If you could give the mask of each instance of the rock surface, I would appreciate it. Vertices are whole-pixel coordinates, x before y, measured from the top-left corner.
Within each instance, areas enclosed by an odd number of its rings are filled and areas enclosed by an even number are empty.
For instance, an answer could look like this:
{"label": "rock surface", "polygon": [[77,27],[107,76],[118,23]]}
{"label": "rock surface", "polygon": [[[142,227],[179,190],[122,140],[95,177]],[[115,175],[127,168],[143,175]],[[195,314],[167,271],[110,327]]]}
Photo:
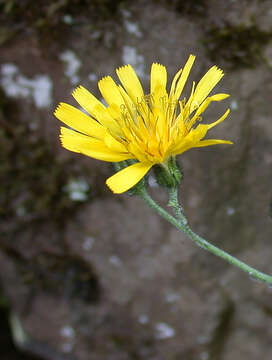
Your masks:
{"label": "rock surface", "polygon": [[[166,360],[180,359],[193,360],[251,360],[272,358],[272,290],[197,247],[155,214],[138,197],[112,195],[103,183],[112,172],[112,166],[62,149],[58,140],[59,124],[51,114],[59,101],[73,102],[69,94],[76,85],[82,84],[98,95],[96,81],[106,74],[114,75],[114,68],[129,62],[136,68],[147,90],[150,65],[154,60],[166,65],[171,78],[192,52],[198,56],[190,79],[198,79],[214,63],[227,71],[216,91],[231,93],[231,98],[209,107],[206,120],[213,122],[229,105],[232,111],[229,119],[213,130],[212,137],[230,139],[236,145],[192,150],[178,158],[185,174],[180,195],[188,218],[194,230],[215,244],[264,272],[272,273],[271,223],[270,208],[271,196],[272,134],[271,111],[272,82],[271,1],[154,1],[122,2],[104,15],[106,8],[87,3],[76,12],[72,1],[54,2],[38,11],[34,6],[21,18],[18,8],[8,8],[10,1],[4,1],[5,16],[1,24],[0,83],[3,92],[0,100],[1,142],[1,238],[0,242],[1,284],[1,298],[7,298],[13,320],[13,337],[20,326],[27,335],[27,340],[17,340],[21,350],[40,359],[113,360],[131,359]],[[160,203],[167,203],[166,195],[155,186],[151,192]],[[10,23],[15,32],[6,31]],[[14,29],[15,15],[19,24]]]}

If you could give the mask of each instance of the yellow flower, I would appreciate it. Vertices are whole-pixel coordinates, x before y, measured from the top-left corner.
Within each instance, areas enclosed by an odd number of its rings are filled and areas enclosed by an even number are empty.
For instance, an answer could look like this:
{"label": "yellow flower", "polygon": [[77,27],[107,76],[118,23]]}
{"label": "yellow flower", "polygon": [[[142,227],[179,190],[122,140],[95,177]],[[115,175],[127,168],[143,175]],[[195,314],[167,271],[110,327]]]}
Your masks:
{"label": "yellow flower", "polygon": [[145,95],[139,79],[131,65],[127,65],[117,69],[117,75],[122,85],[117,85],[109,75],[99,81],[98,86],[101,93],[108,105],[107,107],[82,86],[75,89],[72,95],[79,104],[90,116],[72,106],[61,102],[54,113],[56,117],[71,128],[61,127],[61,133],[60,137],[63,147],[71,151],[77,152],[103,161],[118,162],[129,159],[136,159],[137,162],[123,169],[107,179],[106,183],[114,193],[121,193],[128,190],[141,180],[154,164],[166,165],[169,158],[182,153],[194,147],[201,147],[218,144],[231,144],[231,141],[209,139],[203,140],[208,130],[223,121],[229,113],[229,109],[216,121],[211,124],[198,124],[201,115],[212,101],[221,101],[230,95],[226,94],[217,94],[207,97],[223,76],[223,72],[215,66],[211,67],[198,83],[193,82],[189,99],[179,100],[196,56],[190,55],[183,69],[179,70],[173,79],[169,94],[166,89],[167,79],[167,72],[165,67],[157,63],[153,63],[151,69],[150,94]]}

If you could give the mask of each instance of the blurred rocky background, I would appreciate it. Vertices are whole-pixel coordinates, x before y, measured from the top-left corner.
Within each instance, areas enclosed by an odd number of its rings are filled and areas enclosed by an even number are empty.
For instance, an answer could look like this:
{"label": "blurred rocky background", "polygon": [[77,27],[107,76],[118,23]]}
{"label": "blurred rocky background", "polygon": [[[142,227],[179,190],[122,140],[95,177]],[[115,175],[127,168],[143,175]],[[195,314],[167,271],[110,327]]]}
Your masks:
{"label": "blurred rocky background", "polygon": [[[251,279],[239,270],[197,247],[134,197],[112,195],[103,182],[113,173],[112,165],[66,151],[59,145],[59,124],[52,112],[60,100],[75,104],[69,93],[80,83],[98,96],[97,81],[104,75],[114,75],[115,68],[128,63],[133,65],[147,89],[151,62],[157,61],[167,66],[170,79],[192,53],[198,56],[189,81],[198,80],[213,63],[224,69],[226,74],[216,91],[230,93],[231,97],[223,102],[211,105],[204,120],[215,121],[228,106],[232,110],[229,119],[214,129],[211,137],[233,140],[235,144],[192,150],[179,157],[185,176],[181,190],[182,202],[193,229],[215,244],[264,272],[272,273],[272,192],[271,188],[272,150],[272,6],[271,0],[139,0],[135,1],[103,0],[0,0],[0,265],[0,344],[1,360],[223,360],[245,360],[272,359],[272,289]],[[151,192],[162,203],[166,201],[166,194],[160,191],[150,175]]]}

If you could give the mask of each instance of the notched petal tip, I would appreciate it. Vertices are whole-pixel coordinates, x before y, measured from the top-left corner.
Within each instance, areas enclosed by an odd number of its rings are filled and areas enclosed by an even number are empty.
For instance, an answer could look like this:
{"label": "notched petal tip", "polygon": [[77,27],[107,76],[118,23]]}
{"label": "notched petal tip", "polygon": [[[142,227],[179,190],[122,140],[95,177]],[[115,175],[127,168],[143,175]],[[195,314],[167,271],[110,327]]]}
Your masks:
{"label": "notched petal tip", "polygon": [[87,90],[84,86],[80,85],[79,86],[75,88],[72,92],[72,96],[76,99],[74,100],[77,100],[77,97],[81,95],[83,93],[87,94],[88,92],[89,94],[89,90]]}
{"label": "notched petal tip", "polygon": [[151,66],[152,69],[153,65],[155,67],[156,66],[165,68],[165,66],[160,63],[156,62],[153,62]]}
{"label": "notched petal tip", "polygon": [[[152,79],[152,75],[155,75],[155,78],[159,76],[161,77],[162,76],[166,77],[167,75],[167,70],[165,66],[161,64],[156,62],[157,63],[152,63],[151,68],[151,81]],[[166,79],[165,77],[165,81],[166,83]]]}
{"label": "notched petal tip", "polygon": [[103,77],[98,81],[98,87],[99,85],[99,84],[109,81],[113,80],[112,79],[111,76],[108,75]]}
{"label": "notched petal tip", "polygon": [[127,69],[133,69],[132,65],[131,64],[128,64],[124,65],[120,67],[117,68],[116,71],[117,74]]}
{"label": "notched petal tip", "polygon": [[222,69],[215,65],[213,66],[212,66],[210,70],[214,70],[222,74],[223,76],[224,74],[224,73]]}
{"label": "notched petal tip", "polygon": [[55,109],[53,115],[54,113],[54,116],[58,118],[58,114],[61,109],[63,103],[59,103]]}
{"label": "notched petal tip", "polygon": [[57,106],[55,110],[54,111],[54,116],[56,117],[60,120],[62,119],[63,111],[65,111],[70,105],[66,103],[62,102],[60,102]]}
{"label": "notched petal tip", "polygon": [[107,180],[109,180],[109,178],[108,178],[105,183],[106,183],[106,184],[111,191],[115,194],[119,194],[123,192],[116,191],[115,187],[111,185],[111,182]]}
{"label": "notched petal tip", "polygon": [[[63,147],[68,149],[69,151],[71,148],[67,146],[67,141],[69,138],[70,137],[77,134],[77,133],[72,130],[62,126],[60,128],[60,132],[59,137],[61,144]],[[75,146],[72,148],[75,149]]]}
{"label": "notched petal tip", "polygon": [[59,135],[59,138],[62,146],[64,147],[64,136],[61,132]]}
{"label": "notched petal tip", "polygon": [[75,94],[79,91],[85,89],[83,90],[87,90],[81,85],[77,86],[72,92],[72,96],[74,96],[74,94]]}

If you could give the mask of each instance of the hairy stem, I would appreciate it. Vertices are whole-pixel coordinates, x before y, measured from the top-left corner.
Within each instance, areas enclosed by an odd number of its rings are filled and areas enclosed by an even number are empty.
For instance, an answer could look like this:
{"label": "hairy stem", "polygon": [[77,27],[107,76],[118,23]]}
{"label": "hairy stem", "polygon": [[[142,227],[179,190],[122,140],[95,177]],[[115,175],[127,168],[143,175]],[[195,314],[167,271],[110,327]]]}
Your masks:
{"label": "hairy stem", "polygon": [[244,271],[248,273],[250,277],[272,285],[272,276],[268,275],[257,270],[253,268],[222,250],[213,245],[203,238],[191,230],[187,220],[182,212],[182,208],[179,204],[176,189],[170,189],[169,194],[169,201],[168,205],[172,207],[175,211],[176,217],[175,217],[170,214],[156,203],[144,188],[138,195],[153,209],[161,216],[173,225],[178,229],[188,235],[189,238],[202,248],[225,260]]}

